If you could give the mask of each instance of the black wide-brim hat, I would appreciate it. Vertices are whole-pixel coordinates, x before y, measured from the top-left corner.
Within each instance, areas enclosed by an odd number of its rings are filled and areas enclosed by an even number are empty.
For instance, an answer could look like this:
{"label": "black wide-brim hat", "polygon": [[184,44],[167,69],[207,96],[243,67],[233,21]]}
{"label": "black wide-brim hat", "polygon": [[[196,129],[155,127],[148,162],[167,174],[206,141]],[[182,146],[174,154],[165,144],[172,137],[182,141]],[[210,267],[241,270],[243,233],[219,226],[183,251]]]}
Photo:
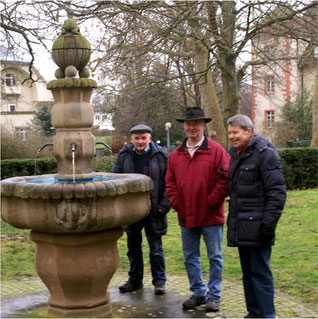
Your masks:
{"label": "black wide-brim hat", "polygon": [[184,114],[184,118],[180,118],[176,119],[176,121],[181,122],[197,120],[203,120],[207,123],[211,121],[213,119],[205,117],[205,114],[202,108],[198,106],[193,106],[195,107],[188,107],[185,113]]}

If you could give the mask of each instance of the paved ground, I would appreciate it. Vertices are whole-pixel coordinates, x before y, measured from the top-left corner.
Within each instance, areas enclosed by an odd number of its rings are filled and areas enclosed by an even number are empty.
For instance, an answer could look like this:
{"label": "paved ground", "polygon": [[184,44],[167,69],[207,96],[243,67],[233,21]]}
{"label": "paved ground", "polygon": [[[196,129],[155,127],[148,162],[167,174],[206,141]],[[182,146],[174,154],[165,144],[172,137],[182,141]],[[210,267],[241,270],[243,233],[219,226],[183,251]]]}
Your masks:
{"label": "paved ground", "polygon": [[[132,293],[121,294],[118,290],[118,286],[127,280],[127,273],[116,273],[110,284],[109,291],[111,295],[111,301],[113,309],[113,317],[118,318],[207,318],[211,317],[222,318],[241,318],[246,315],[242,283],[239,281],[223,281],[221,312],[215,313],[206,313],[203,305],[191,311],[183,311],[181,303],[191,295],[188,289],[188,281],[186,276],[168,275],[167,288],[167,294],[160,296],[153,295],[153,288],[149,274],[144,281],[144,288]],[[3,282],[1,288],[1,318],[47,318],[47,306],[48,292],[44,284],[37,278],[18,281]],[[282,318],[318,318],[318,310],[314,305],[304,304],[296,298],[276,291],[275,300],[277,317]]]}

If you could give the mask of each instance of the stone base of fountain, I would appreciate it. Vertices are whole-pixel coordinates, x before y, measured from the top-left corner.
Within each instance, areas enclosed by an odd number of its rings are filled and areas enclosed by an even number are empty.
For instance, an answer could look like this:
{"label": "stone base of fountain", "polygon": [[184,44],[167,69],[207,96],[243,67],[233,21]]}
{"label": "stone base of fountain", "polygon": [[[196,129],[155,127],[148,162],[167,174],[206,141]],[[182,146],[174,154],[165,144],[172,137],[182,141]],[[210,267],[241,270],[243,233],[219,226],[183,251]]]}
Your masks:
{"label": "stone base of fountain", "polygon": [[112,316],[112,308],[108,298],[108,302],[106,305],[102,305],[97,307],[93,307],[88,309],[75,309],[69,310],[56,307],[48,306],[48,312],[49,316],[52,315],[52,317],[56,318],[57,316],[63,318],[111,318]]}
{"label": "stone base of fountain", "polygon": [[109,294],[107,290],[108,285],[118,266],[118,257],[117,240],[122,236],[123,232],[122,227],[112,229],[93,233],[57,234],[43,233],[32,231],[30,237],[36,244],[36,269],[38,274],[49,290],[51,295],[48,302],[50,313],[65,317],[111,317],[111,306],[109,302]]}

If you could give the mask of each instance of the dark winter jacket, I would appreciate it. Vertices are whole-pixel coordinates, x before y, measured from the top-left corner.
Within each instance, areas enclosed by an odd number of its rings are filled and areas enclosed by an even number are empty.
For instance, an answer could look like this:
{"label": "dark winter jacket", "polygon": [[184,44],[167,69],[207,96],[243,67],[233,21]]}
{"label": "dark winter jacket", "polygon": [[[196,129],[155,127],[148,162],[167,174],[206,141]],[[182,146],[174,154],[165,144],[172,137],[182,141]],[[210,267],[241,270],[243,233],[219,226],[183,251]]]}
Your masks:
{"label": "dark winter jacket", "polygon": [[171,154],[168,163],[168,170],[166,180],[167,193],[170,200],[171,205],[178,213],[179,224],[188,228],[215,225],[221,225],[225,223],[224,212],[224,200],[228,193],[228,181],[227,174],[229,162],[229,157],[226,151],[217,143],[206,137],[204,141],[191,158],[186,146],[186,140],[174,151]]}
{"label": "dark winter jacket", "polygon": [[227,232],[228,246],[241,246],[264,247],[269,246],[274,244],[275,232],[276,226],[282,212],[286,199],[286,188],[279,157],[274,145],[263,138],[257,135],[250,140],[242,154],[238,157],[236,148],[232,147],[229,152],[231,157],[229,171],[229,184],[230,194],[229,215],[227,221],[228,230]]}
{"label": "dark winter jacket", "polygon": [[[151,141],[149,145],[151,148],[149,176],[151,177],[154,184],[154,187],[151,193],[150,200],[151,198],[151,209],[149,215],[142,221],[145,225],[147,236],[160,236],[166,234],[167,230],[167,218],[166,214],[170,209],[169,199],[168,199],[165,188],[165,178],[167,167],[167,163],[169,155],[165,149]],[[115,163],[111,171],[114,173],[135,173],[134,162],[134,144],[129,144],[120,150]],[[160,207],[165,213],[157,212]],[[135,226],[133,224],[126,229],[129,231],[129,227]]]}

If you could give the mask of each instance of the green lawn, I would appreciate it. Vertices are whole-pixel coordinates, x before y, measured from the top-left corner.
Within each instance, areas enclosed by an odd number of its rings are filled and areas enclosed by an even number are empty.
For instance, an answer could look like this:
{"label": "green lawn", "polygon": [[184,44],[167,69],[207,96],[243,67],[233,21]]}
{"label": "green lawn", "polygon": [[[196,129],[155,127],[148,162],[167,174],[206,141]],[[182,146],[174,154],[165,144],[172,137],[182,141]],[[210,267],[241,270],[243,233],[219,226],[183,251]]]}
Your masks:
{"label": "green lawn", "polygon": [[[317,207],[318,189],[313,190],[289,191],[286,206],[277,228],[277,239],[272,254],[272,268],[275,279],[275,288],[300,297],[306,302],[318,302],[317,298],[318,274],[317,268],[318,264],[317,217]],[[2,235],[1,249],[2,261],[1,272],[3,280],[19,279],[26,276],[36,275],[34,268],[34,245],[28,238],[29,231],[15,229],[1,221]],[[163,237],[164,248],[167,268],[167,273],[184,274],[185,270],[183,260],[180,228],[177,222],[177,214],[172,210],[168,216],[169,223],[167,235]],[[237,249],[226,247],[226,226],[225,228],[223,245],[224,265],[224,278],[231,279],[241,279],[241,273]],[[118,242],[120,258],[119,271],[127,271],[129,266],[126,254],[126,234]],[[208,260],[206,255],[204,242],[202,245],[202,268],[206,275],[208,271]],[[145,271],[150,271],[148,256],[149,252],[146,238],[144,238]]]}

